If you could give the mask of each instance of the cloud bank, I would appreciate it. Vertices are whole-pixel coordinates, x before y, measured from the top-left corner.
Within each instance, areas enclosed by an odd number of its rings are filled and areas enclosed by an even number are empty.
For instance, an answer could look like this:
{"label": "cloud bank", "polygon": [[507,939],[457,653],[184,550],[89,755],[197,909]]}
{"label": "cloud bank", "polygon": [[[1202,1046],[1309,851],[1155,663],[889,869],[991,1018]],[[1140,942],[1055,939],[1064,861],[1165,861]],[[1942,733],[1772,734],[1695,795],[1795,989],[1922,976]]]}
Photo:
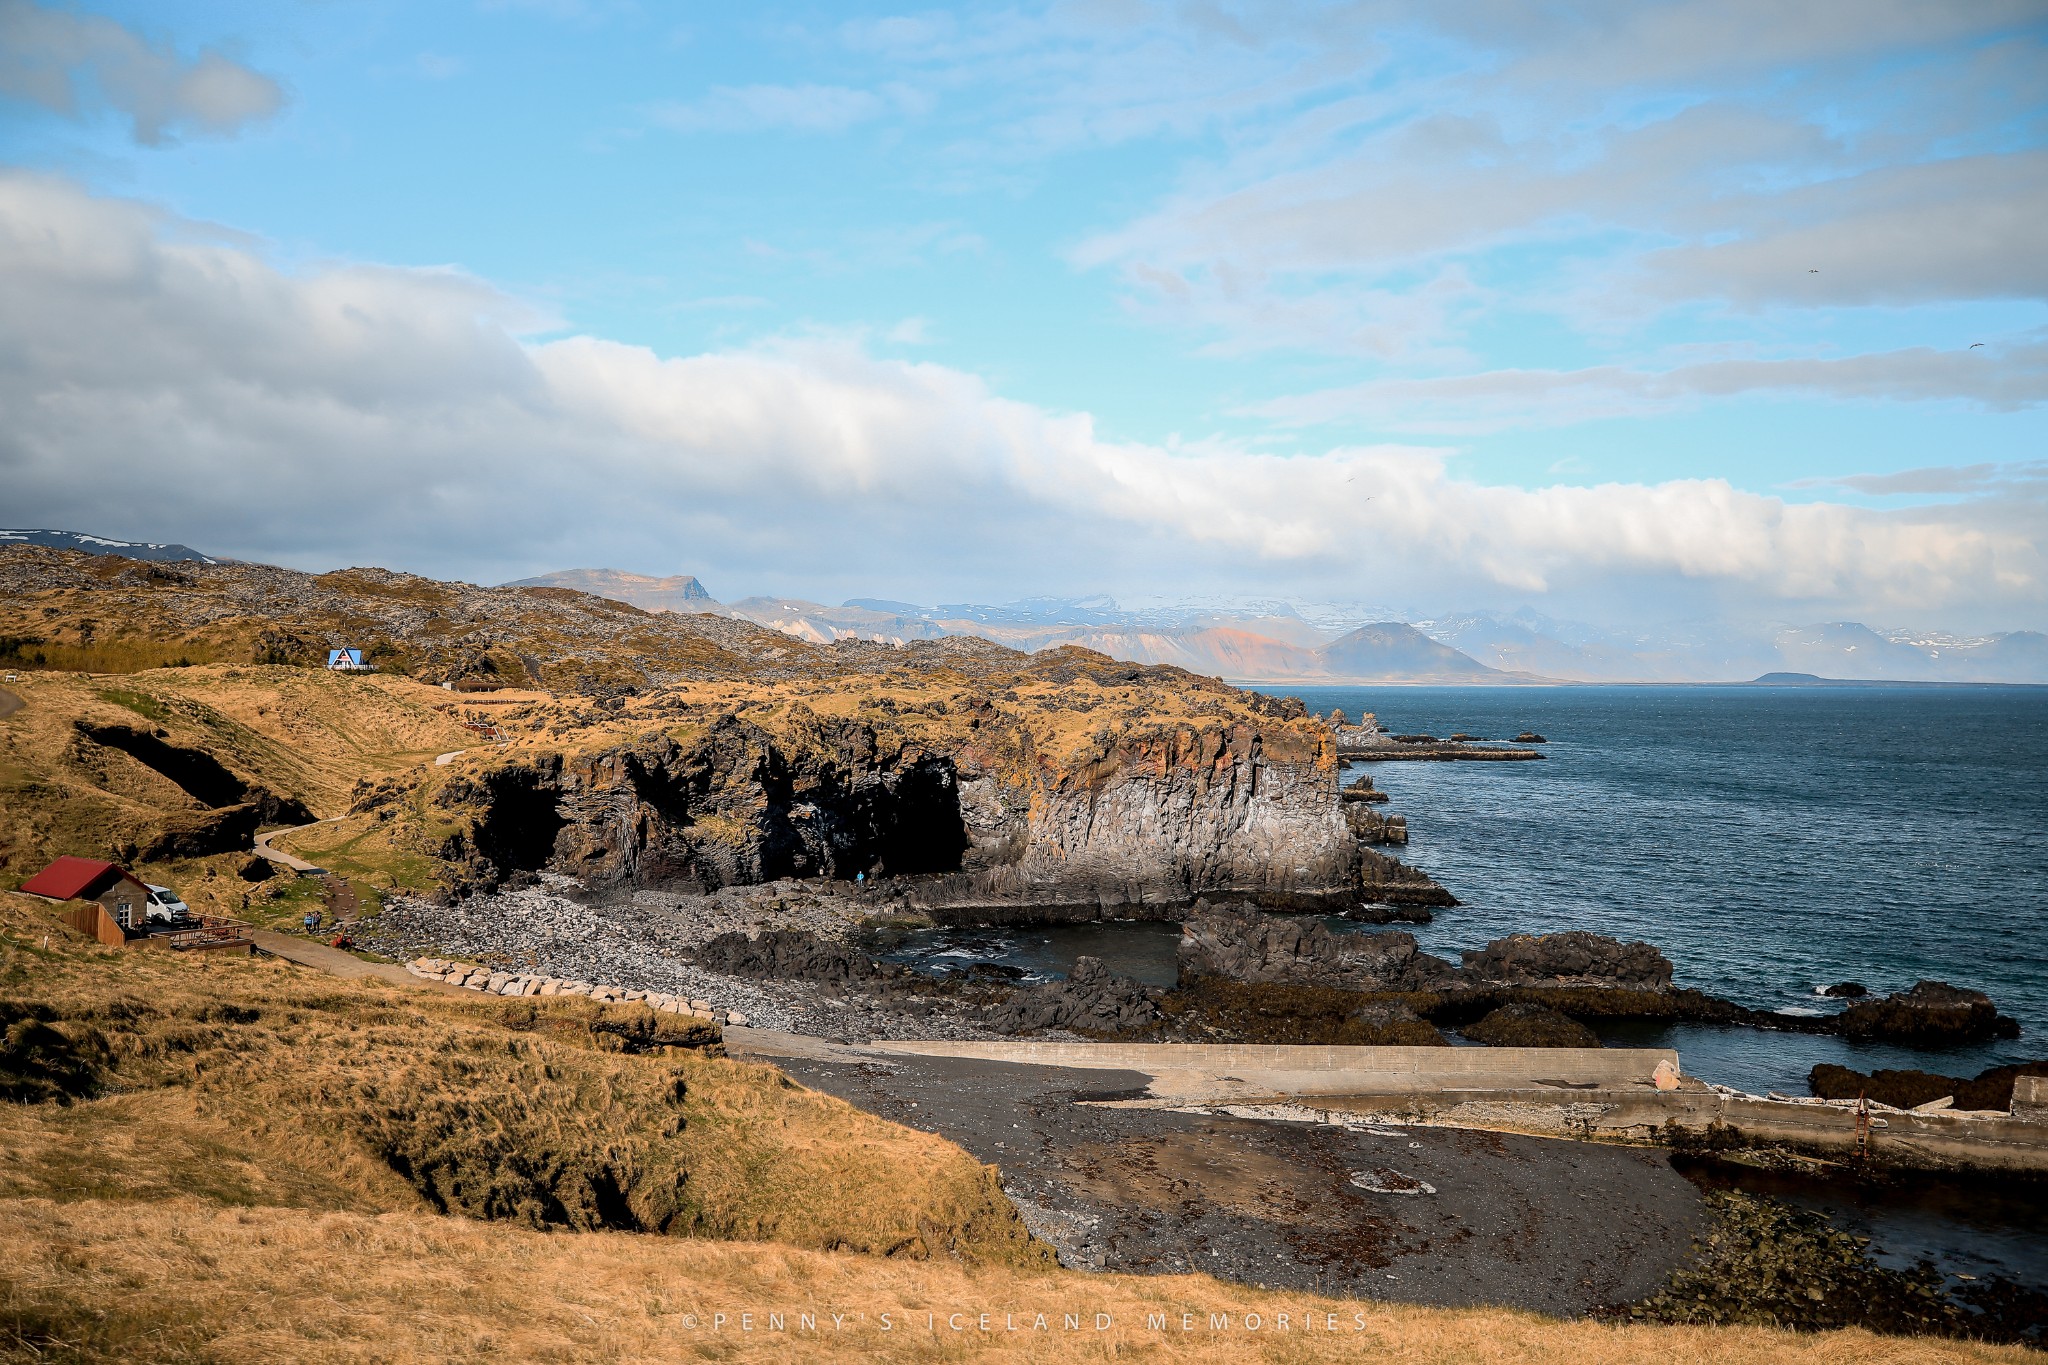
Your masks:
{"label": "cloud bank", "polygon": [[1799,606],[1887,618],[1989,614],[2007,628],[2041,621],[2044,603],[2040,490],[1892,511],[1758,495],[1714,479],[1526,489],[1462,479],[1449,450],[1384,444],[1288,456],[1220,441],[1164,446],[1104,440],[1089,419],[1006,399],[959,369],[876,358],[849,342],[809,339],[676,358],[592,336],[542,338],[526,311],[484,282],[455,272],[340,263],[294,273],[132,202],[92,197],[66,181],[11,172],[0,186],[0,521],[156,539],[317,567],[364,561],[486,579],[582,564],[705,574],[716,591],[876,592],[934,600],[1033,591],[1297,591],[1320,597],[1627,592],[1649,578],[1769,612]]}

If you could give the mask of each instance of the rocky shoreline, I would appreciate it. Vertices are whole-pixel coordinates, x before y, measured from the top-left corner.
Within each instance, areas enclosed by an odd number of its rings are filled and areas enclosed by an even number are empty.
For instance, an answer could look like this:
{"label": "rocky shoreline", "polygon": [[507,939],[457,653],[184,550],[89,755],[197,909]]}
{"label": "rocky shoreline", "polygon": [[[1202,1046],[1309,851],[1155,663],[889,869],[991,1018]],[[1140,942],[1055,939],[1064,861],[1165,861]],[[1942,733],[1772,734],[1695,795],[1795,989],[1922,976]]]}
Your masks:
{"label": "rocky shoreline", "polygon": [[877,1037],[974,1040],[1033,1034],[1064,1037],[1310,1044],[1441,1043],[1454,1030],[1468,1042],[1518,1046],[1597,1046],[1589,1025],[1623,1020],[1708,1023],[1925,1045],[1983,1040],[2013,1027],[1982,994],[1928,981],[1881,999],[1858,1001],[1834,1018],[1791,1017],[1758,1011],[1674,984],[1674,966],[1654,947],[1583,932],[1499,938],[1453,962],[1421,951],[1412,935],[1400,930],[1333,932],[1316,919],[1269,913],[1246,901],[1203,901],[1182,913],[1178,984],[1167,991],[1146,987],[1084,956],[1066,979],[1030,984],[1017,969],[980,963],[934,976],[879,957],[888,933],[926,922],[890,891],[786,881],[695,896],[643,891],[627,897],[593,898],[567,878],[550,873],[542,885],[449,903],[393,898],[362,945],[400,958],[451,957],[521,981],[601,982],[780,1031],[850,1042]]}

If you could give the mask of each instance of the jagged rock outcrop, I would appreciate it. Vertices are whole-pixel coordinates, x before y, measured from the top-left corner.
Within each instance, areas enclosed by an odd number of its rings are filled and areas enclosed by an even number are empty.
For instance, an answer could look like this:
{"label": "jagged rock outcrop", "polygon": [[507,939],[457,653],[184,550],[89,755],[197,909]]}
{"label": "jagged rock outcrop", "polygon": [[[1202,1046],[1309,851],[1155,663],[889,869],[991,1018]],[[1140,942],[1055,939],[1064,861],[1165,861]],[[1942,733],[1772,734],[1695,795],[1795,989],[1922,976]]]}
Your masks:
{"label": "jagged rock outcrop", "polygon": [[1366,805],[1347,802],[1343,808],[1347,826],[1355,837],[1362,843],[1372,845],[1404,845],[1409,841],[1406,817],[1396,814],[1383,815]]}
{"label": "jagged rock outcrop", "polygon": [[1359,895],[1367,902],[1384,905],[1420,907],[1453,907],[1460,903],[1449,891],[1419,870],[1369,848],[1359,848]]}
{"label": "jagged rock outcrop", "polygon": [[1544,935],[1513,935],[1489,942],[1483,950],[1468,950],[1462,955],[1466,972],[1475,983],[1514,985],[1596,985],[1653,988],[1669,987],[1673,976],[1673,965],[1656,947],[1642,942],[1628,942],[1582,931]]}
{"label": "jagged rock outcrop", "polygon": [[1159,1021],[1159,1010],[1151,994],[1136,980],[1114,974],[1097,958],[1084,956],[1077,960],[1068,978],[1020,991],[989,1017],[991,1027],[1012,1034],[1064,1029],[1087,1033],[1119,1033],[1142,1029]]}
{"label": "jagged rock outcrop", "polygon": [[1555,1048],[1590,1048],[1600,1046],[1598,1036],[1589,1028],[1559,1011],[1534,1003],[1512,1003],[1493,1010],[1477,1022],[1460,1030],[1466,1038],[1492,1046]]}
{"label": "jagged rock outcrop", "polygon": [[1183,986],[1206,976],[1247,983],[1316,986],[1358,991],[1425,990],[1446,987],[1457,978],[1452,964],[1419,951],[1414,936],[1405,932],[1335,933],[1316,922],[1262,914],[1247,907],[1204,904],[1184,924],[1179,953],[1179,973]]}
{"label": "jagged rock outcrop", "polygon": [[1089,918],[1108,908],[1152,907],[1162,915],[1209,891],[1254,894],[1275,904],[1345,903],[1357,896],[1363,855],[1336,801],[1336,764],[1327,733],[1304,726],[1220,723],[1202,728],[1154,727],[1119,733],[1105,731],[1058,764],[1041,760],[1029,744],[1000,748],[979,741],[958,754],[961,812],[969,844],[961,876],[934,882],[916,891],[918,901],[946,918],[1002,919],[1006,907],[1028,907],[1033,918]]}
{"label": "jagged rock outcrop", "polygon": [[1843,1036],[1857,1040],[1894,1042],[1918,1046],[1941,1046],[2020,1036],[2017,1022],[1999,1014],[1990,998],[1982,992],[1952,986],[1945,982],[1922,980],[1908,990],[1876,1000],[1860,1000],[1847,1007],[1837,1019],[1836,1028]]}
{"label": "jagged rock outcrop", "polygon": [[807,930],[773,930],[754,936],[736,932],[721,935],[700,946],[693,955],[698,963],[714,971],[751,978],[841,983],[872,982],[902,975],[902,969],[881,962],[844,943],[825,939]]}

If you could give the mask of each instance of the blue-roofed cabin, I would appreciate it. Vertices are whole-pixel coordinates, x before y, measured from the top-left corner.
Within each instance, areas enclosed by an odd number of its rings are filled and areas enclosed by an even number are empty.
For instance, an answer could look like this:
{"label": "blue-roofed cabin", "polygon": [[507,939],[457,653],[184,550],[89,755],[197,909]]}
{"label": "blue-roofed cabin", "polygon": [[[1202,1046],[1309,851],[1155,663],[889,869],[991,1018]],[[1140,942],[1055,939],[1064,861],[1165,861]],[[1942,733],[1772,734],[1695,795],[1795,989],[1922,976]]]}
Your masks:
{"label": "blue-roofed cabin", "polygon": [[370,667],[363,662],[362,651],[357,648],[341,648],[329,650],[327,667],[331,670],[342,671],[370,671]]}

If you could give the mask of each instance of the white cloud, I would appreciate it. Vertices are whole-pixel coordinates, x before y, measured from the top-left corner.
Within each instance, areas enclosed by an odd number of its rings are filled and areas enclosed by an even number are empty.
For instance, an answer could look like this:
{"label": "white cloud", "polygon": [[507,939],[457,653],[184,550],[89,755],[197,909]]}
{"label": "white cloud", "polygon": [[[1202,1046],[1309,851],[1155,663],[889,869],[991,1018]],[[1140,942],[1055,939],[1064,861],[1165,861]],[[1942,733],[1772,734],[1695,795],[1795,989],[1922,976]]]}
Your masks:
{"label": "white cloud", "polygon": [[1405,360],[1465,344],[1476,314],[1443,309],[1426,297],[1447,272],[1588,332],[1691,305],[1788,311],[2048,297],[2048,256],[2031,243],[2048,208],[2048,158],[2041,150],[2048,49],[2037,3],[1934,6],[1903,0],[1815,0],[1791,14],[1764,0],[1673,0],[1651,6],[1484,4],[1421,7],[1395,0],[1359,9],[1400,39],[1403,61],[1378,73],[1357,31],[1317,36],[1334,76],[1270,104],[1240,104],[1231,82],[1198,64],[1179,97],[1231,129],[1222,153],[1189,170],[1169,200],[1081,242],[1072,255],[1082,267],[1116,269],[1141,313],[1213,337],[1221,349],[1301,348]]}
{"label": "white cloud", "polygon": [[1970,608],[2036,620],[2044,607],[2039,497],[1883,512],[1822,502],[1797,505],[1711,480],[1520,489],[1461,479],[1443,450],[1379,445],[1290,458],[1211,440],[1168,448],[1102,439],[1089,419],[1007,400],[955,368],[875,359],[847,341],[813,340],[675,358],[591,336],[535,341],[526,314],[478,281],[449,272],[341,265],[286,275],[243,246],[201,243],[132,203],[90,198],[65,182],[0,175],[0,436],[1,520],[156,539],[316,565],[367,561],[488,578],[584,563],[700,571],[724,591],[842,588],[930,597],[1122,585],[1134,590],[1304,590],[1321,597],[1488,589],[1533,594],[1608,584],[1691,584],[1756,603],[1816,603],[1847,612]]}
{"label": "white cloud", "polygon": [[1921,348],[1839,357],[1702,360],[1659,370],[1606,365],[1574,370],[1499,370],[1436,378],[1385,379],[1277,399],[1255,406],[1259,414],[1291,424],[1363,419],[1391,431],[1466,435],[1680,411],[1710,400],[1757,394],[1821,398],[1857,402],[1960,400],[1985,409],[2008,411],[2048,403],[2048,341],[1947,350]]}
{"label": "white cloud", "polygon": [[285,104],[284,92],[276,82],[210,48],[187,60],[167,46],[155,46],[116,21],[44,7],[33,0],[0,0],[0,95],[35,103],[61,114],[76,116],[104,106],[130,117],[135,140],[154,146],[176,131],[225,137],[274,114]]}

